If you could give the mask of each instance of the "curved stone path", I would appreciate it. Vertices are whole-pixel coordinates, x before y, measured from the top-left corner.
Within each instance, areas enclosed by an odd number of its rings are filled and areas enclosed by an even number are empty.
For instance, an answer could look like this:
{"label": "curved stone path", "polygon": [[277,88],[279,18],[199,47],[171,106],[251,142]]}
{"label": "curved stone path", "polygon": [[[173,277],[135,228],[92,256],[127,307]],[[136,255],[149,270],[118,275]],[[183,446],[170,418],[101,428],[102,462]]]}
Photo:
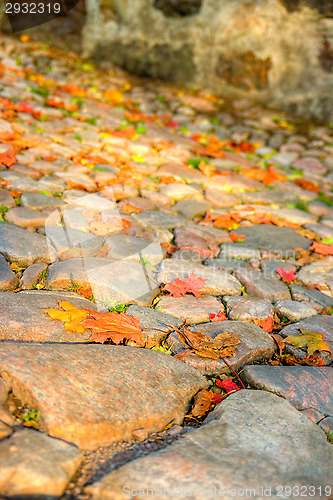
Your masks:
{"label": "curved stone path", "polygon": [[[1,39],[0,158],[0,497],[99,500],[152,496],[200,499],[209,496],[333,499],[333,355],[327,351],[317,352],[311,367],[305,351],[287,344],[283,356],[278,356],[278,344],[289,335],[299,335],[303,329],[322,334],[327,342],[333,342],[333,127],[308,123],[239,101],[227,103],[203,92],[199,95],[169,85],[132,79],[119,70],[108,72],[69,54],[23,39]],[[76,307],[102,311],[119,310],[139,319],[150,349],[137,346],[87,343],[92,331],[77,333],[64,331],[64,323],[49,318],[42,309],[58,307],[58,301],[66,300]],[[173,328],[179,328],[185,319],[193,332],[201,330],[213,339],[222,332],[236,333],[241,341],[227,363],[189,352]],[[246,388],[228,395],[220,389],[223,399],[204,420],[189,417],[194,396],[229,377],[241,387],[236,370]],[[166,284],[193,275],[205,280],[198,298],[191,294],[175,297],[162,290]],[[283,359],[294,359],[291,367]]]}

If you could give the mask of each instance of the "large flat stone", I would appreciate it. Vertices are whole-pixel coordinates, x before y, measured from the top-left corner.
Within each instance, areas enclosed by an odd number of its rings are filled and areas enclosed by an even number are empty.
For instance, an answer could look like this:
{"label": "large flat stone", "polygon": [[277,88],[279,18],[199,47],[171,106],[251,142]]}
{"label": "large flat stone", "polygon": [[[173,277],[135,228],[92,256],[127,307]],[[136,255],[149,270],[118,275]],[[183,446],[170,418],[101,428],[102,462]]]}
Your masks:
{"label": "large flat stone", "polygon": [[291,366],[262,366],[254,365],[245,367],[242,376],[245,381],[257,389],[263,389],[274,393],[285,398],[297,409],[304,412],[310,419],[321,426],[326,433],[333,430],[333,369],[329,367]]}
{"label": "large flat stone", "polygon": [[131,438],[133,430],[144,429],[151,432],[161,431],[172,419],[179,425],[182,421],[191,399],[197,391],[207,385],[205,378],[192,368],[168,355],[146,349],[124,346],[100,345],[55,345],[3,344],[0,355],[0,374],[10,385],[13,392],[23,403],[33,405],[41,414],[40,421],[43,430],[53,437],[57,437],[82,448],[91,449]]}
{"label": "large flat stone", "polygon": [[209,321],[210,315],[212,313],[216,314],[220,311],[224,311],[224,306],[216,297],[206,297],[196,298],[190,295],[187,295],[183,297],[177,298],[170,296],[163,296],[158,303],[157,306],[163,312],[178,318],[185,320],[187,324],[191,324],[205,322]]}
{"label": "large flat stone", "polygon": [[290,299],[290,293],[286,285],[281,281],[275,278],[266,278],[263,273],[255,269],[239,268],[233,273],[238,280],[245,286],[246,293],[262,299],[267,299],[271,301],[284,300]]}
{"label": "large flat stone", "polygon": [[58,439],[52,438],[40,432],[25,429],[16,431],[10,438],[0,441],[0,494],[12,498],[20,495],[20,498],[59,498],[63,493],[68,483],[80,465],[83,459],[81,452],[74,446]]}
{"label": "large flat stone", "polygon": [[84,287],[92,286],[91,287],[96,304],[101,308],[106,308],[115,303],[135,303],[139,305],[149,305],[154,297],[158,294],[159,288],[155,283],[151,269],[142,264],[127,260],[116,260],[88,257],[83,259],[77,258],[55,263],[50,266],[48,272],[46,279],[46,287],[54,289],[67,289],[74,284]]}
{"label": "large flat stone", "polygon": [[128,235],[113,235],[105,238],[105,244],[109,250],[107,257],[111,259],[123,259],[132,260],[139,263],[142,259],[148,264],[156,265],[166,256],[166,252],[164,248],[155,243],[140,237],[136,237]]}
{"label": "large flat stone", "polygon": [[[237,334],[241,342],[235,348],[235,355],[227,358],[228,363],[235,371],[247,364],[264,359],[269,359],[273,354],[275,350],[275,345],[271,336],[258,326],[244,321],[227,321],[212,322],[207,324],[193,325],[190,331],[197,331],[200,327],[203,333],[212,338],[225,331]],[[187,354],[181,359],[187,364],[193,367],[203,374],[209,376],[214,376],[226,373],[231,374],[232,372],[222,359],[214,360],[213,359],[200,357],[194,354]],[[187,349],[187,346],[180,341],[176,333],[171,333],[168,338],[167,342],[173,354],[177,354]]]}
{"label": "large flat stone", "polygon": [[96,309],[95,304],[71,292],[61,292],[38,290],[29,290],[19,292],[14,294],[10,292],[0,292],[0,299],[1,304],[0,313],[0,340],[8,340],[20,342],[83,342],[89,338],[91,334],[90,330],[86,330],[83,334],[68,332],[64,332],[64,323],[59,321],[52,320],[41,308],[59,308],[58,300],[67,300],[78,308],[84,307],[90,309]]}
{"label": "large flat stone", "polygon": [[254,497],[259,499],[270,498],[277,500],[286,486],[309,488],[314,487],[314,496],[317,500],[321,499],[319,487],[323,490],[325,486],[332,486],[333,478],[332,462],[333,458],[333,450],[322,431],[284,399],[264,391],[241,390],[231,395],[214,409],[201,428],[190,432],[178,442],[160,451],[138,459],[106,475],[102,480],[87,487],[85,491],[92,495],[92,500],[117,500],[125,494],[136,496],[152,490],[156,496],[168,497],[178,492],[177,498],[198,500],[206,497]]}
{"label": "large flat stone", "polygon": [[87,232],[65,227],[55,226],[50,225],[45,227],[43,231],[54,248],[56,250],[60,260],[79,257],[93,257],[99,253],[103,243],[103,238],[99,237]]}
{"label": "large flat stone", "polygon": [[165,229],[169,229],[182,226],[186,223],[186,218],[182,216],[170,213],[166,213],[157,211],[150,211],[146,210],[137,214],[133,214],[133,218],[141,225],[144,227],[160,228]]}
{"label": "large flat stone", "polygon": [[299,248],[308,249],[311,243],[308,239],[298,234],[292,229],[285,227],[279,227],[267,224],[260,224],[247,227],[243,227],[239,228],[234,231],[236,235],[245,234],[245,238],[243,239],[243,243],[247,243],[263,249],[269,250],[281,256],[294,256],[294,248]]}
{"label": "large flat stone", "polygon": [[240,295],[241,291],[241,286],[240,282],[226,271],[211,268],[194,262],[186,261],[176,261],[172,259],[167,259],[162,262],[160,266],[160,270],[157,276],[157,281],[160,283],[170,283],[177,278],[183,280],[193,272],[196,277],[200,277],[207,280],[200,290],[203,294],[218,295]]}
{"label": "large flat stone", "polygon": [[36,262],[41,262],[50,263],[55,258],[55,254],[51,255],[47,244],[47,240],[45,236],[33,233],[9,223],[1,222],[0,225],[0,253],[2,253],[9,262],[14,262],[20,266],[25,267]]}

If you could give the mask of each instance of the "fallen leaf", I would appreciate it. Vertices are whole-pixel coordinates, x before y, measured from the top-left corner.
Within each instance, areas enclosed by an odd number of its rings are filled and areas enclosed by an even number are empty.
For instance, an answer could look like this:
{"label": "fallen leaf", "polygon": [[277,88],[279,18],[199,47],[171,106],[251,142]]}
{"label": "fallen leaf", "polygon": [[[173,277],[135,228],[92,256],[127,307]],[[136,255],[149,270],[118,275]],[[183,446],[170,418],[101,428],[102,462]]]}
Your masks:
{"label": "fallen leaf", "polygon": [[223,321],[227,319],[227,318],[224,312],[220,310],[218,313],[219,314],[210,313],[209,317],[210,321],[214,322],[219,321]]}
{"label": "fallen leaf", "polygon": [[194,405],[191,411],[192,415],[195,417],[201,417],[205,415],[210,410],[212,402],[211,395],[211,393],[205,389],[203,389],[198,392],[194,398]]}
{"label": "fallen leaf", "polygon": [[67,301],[62,301],[58,300],[59,306],[63,311],[54,308],[42,309],[45,312],[50,316],[50,318],[65,322],[64,330],[75,333],[82,333],[85,331],[85,327],[79,323],[89,315],[90,311],[86,309],[79,309]]}
{"label": "fallen leaf", "polygon": [[177,278],[171,283],[166,284],[162,291],[167,291],[174,297],[178,298],[185,295],[187,293],[192,293],[197,299],[203,295],[200,291],[204,284],[207,280],[200,277],[196,277],[193,272],[187,276],[185,280],[181,280]]}
{"label": "fallen leaf", "polygon": [[281,355],[283,350],[285,346],[285,342],[283,338],[280,335],[276,334],[272,334],[271,336],[276,343],[279,350],[279,355]]}
{"label": "fallen leaf", "polygon": [[194,352],[190,352],[187,354],[194,354],[198,356],[213,359],[220,359],[220,357],[227,357],[235,355],[235,347],[241,342],[237,334],[229,333],[226,331],[217,335],[214,339],[203,333],[200,327],[198,331],[194,332],[185,327],[179,328],[166,325],[176,331],[180,340],[186,345],[191,348]]}
{"label": "fallen leaf", "polygon": [[318,356],[310,355],[302,357],[304,358],[299,358],[297,357],[293,354],[288,354],[282,358],[283,364],[290,366],[300,365],[309,366],[323,366],[323,360]]}
{"label": "fallen leaf", "polygon": [[232,380],[231,378],[229,379],[225,379],[221,381],[220,379],[216,379],[216,383],[215,381],[216,386],[222,389],[227,393],[229,393],[241,390]]}
{"label": "fallen leaf", "polygon": [[315,193],[319,193],[320,191],[320,190],[319,186],[310,181],[307,180],[302,178],[298,178],[293,180],[294,183],[299,186],[303,189],[314,192]]}
{"label": "fallen leaf", "polygon": [[231,240],[233,241],[231,242],[240,242],[244,239],[246,235],[244,234],[236,235],[232,230],[229,235]]}
{"label": "fallen leaf", "polygon": [[139,319],[137,317],[128,315],[125,313],[119,313],[115,311],[107,312],[89,311],[89,316],[81,323],[84,327],[92,330],[93,334],[88,340],[103,343],[108,339],[111,339],[113,343],[118,344],[125,341],[130,340],[134,341],[138,345],[143,346],[144,344],[145,333],[142,331]]}
{"label": "fallen leaf", "polygon": [[330,347],[324,340],[324,334],[314,332],[310,330],[304,329],[300,329],[301,333],[300,335],[290,335],[285,338],[285,342],[287,342],[297,348],[302,348],[306,347],[309,355],[313,355],[315,351],[325,351],[332,352]]}
{"label": "fallen leaf", "polygon": [[3,153],[1,153],[0,156],[0,166],[3,164],[8,167],[10,167],[14,164],[18,162],[14,153],[10,150]]}
{"label": "fallen leaf", "polygon": [[292,271],[287,272],[285,269],[281,268],[277,268],[276,271],[282,278],[285,283],[290,284],[296,277],[295,273]]}
{"label": "fallen leaf", "polygon": [[259,326],[268,333],[272,331],[274,323],[274,321],[272,317],[269,317],[265,320],[260,320],[259,322]]}
{"label": "fallen leaf", "polygon": [[329,245],[321,243],[315,242],[313,242],[309,249],[321,255],[333,255],[333,245]]}

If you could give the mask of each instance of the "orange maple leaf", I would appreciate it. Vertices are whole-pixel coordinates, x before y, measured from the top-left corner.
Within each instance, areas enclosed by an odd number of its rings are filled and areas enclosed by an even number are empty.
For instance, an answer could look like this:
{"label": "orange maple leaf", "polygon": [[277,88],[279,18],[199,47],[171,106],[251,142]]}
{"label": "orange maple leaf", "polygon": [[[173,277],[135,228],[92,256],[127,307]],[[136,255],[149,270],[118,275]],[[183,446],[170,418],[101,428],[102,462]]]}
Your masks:
{"label": "orange maple leaf", "polygon": [[233,243],[234,242],[238,242],[242,241],[245,237],[247,235],[243,234],[237,235],[237,234],[232,231],[231,231],[229,235]]}
{"label": "orange maple leaf", "polygon": [[118,344],[130,339],[140,346],[144,345],[145,334],[142,330],[139,319],[137,317],[128,315],[125,313],[119,313],[115,311],[107,312],[89,311],[89,316],[80,323],[85,327],[92,330],[93,334],[89,339],[89,341],[104,343],[107,339],[111,339],[113,343]]}
{"label": "orange maple leaf", "polygon": [[315,193],[319,193],[320,189],[319,186],[312,182],[302,178],[296,178],[298,179],[294,179],[294,183],[302,188]]}
{"label": "orange maple leaf", "polygon": [[1,153],[0,156],[0,166],[3,164],[8,167],[10,167],[14,164],[18,162],[14,153],[10,150],[3,153]]}
{"label": "orange maple leaf", "polygon": [[269,317],[265,320],[261,320],[259,323],[259,326],[264,330],[269,333],[270,332],[271,332],[273,328],[274,322],[273,318]]}
{"label": "orange maple leaf", "polygon": [[321,255],[333,255],[333,246],[331,243],[331,245],[315,242],[313,242],[309,249]]}
{"label": "orange maple leaf", "polygon": [[162,290],[167,291],[174,297],[178,298],[185,295],[187,293],[191,293],[197,298],[202,297],[202,292],[199,291],[207,280],[200,277],[196,277],[193,272],[187,276],[185,280],[181,280],[177,278],[171,283],[166,284]]}

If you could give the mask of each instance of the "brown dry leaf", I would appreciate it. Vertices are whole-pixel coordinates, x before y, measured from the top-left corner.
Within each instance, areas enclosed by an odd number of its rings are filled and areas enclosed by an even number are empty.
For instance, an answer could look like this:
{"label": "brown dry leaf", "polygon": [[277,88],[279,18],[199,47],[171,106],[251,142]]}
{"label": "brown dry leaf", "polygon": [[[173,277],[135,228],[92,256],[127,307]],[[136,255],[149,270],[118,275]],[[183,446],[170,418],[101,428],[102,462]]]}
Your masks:
{"label": "brown dry leaf", "polygon": [[88,340],[103,343],[108,339],[111,339],[116,345],[127,340],[131,340],[142,347],[144,344],[145,333],[142,331],[139,319],[137,317],[128,315],[125,313],[119,313],[115,311],[107,312],[89,311],[89,316],[81,323],[84,327],[92,330],[93,334]]}
{"label": "brown dry leaf", "polygon": [[198,392],[194,398],[194,405],[191,411],[191,414],[195,417],[201,417],[205,415],[210,410],[212,402],[212,393],[211,393],[205,389],[203,389]]}
{"label": "brown dry leaf", "polygon": [[59,305],[62,309],[62,311],[58,309],[53,308],[45,309],[41,309],[45,312],[53,319],[59,320],[65,322],[64,330],[75,333],[82,333],[85,331],[85,327],[80,323],[89,315],[90,311],[87,309],[79,309],[67,301],[62,301],[58,300]]}
{"label": "brown dry leaf", "polygon": [[276,334],[271,334],[271,336],[276,343],[279,351],[279,355],[281,355],[283,350],[285,346],[285,344],[284,340],[280,335]]}
{"label": "brown dry leaf", "polygon": [[200,357],[204,357],[217,360],[221,357],[229,357],[235,355],[235,347],[241,342],[237,334],[229,333],[225,331],[217,335],[214,339],[203,333],[201,327],[197,332],[193,332],[187,328],[183,327],[182,329],[175,327],[170,327],[177,332],[178,336],[182,342],[193,350],[191,353]]}

